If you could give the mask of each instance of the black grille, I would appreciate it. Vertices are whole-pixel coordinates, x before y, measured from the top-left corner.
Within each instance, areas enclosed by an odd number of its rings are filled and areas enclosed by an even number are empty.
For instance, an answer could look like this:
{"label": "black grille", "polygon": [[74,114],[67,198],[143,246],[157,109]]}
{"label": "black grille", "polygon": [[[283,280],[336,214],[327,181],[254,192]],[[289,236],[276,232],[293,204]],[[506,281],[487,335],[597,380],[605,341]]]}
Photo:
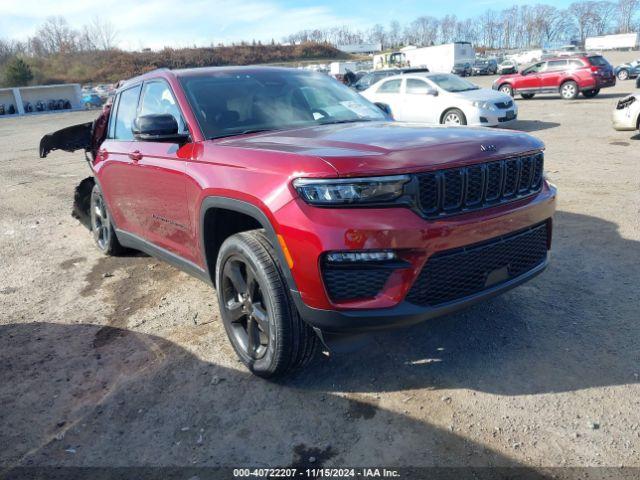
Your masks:
{"label": "black grille", "polygon": [[435,218],[472,210],[489,207],[524,197],[539,191],[542,185],[543,165],[543,153],[520,157],[457,168],[417,174],[420,189],[419,198],[419,209],[424,217]]}
{"label": "black grille", "polygon": [[332,301],[337,302],[361,299],[373,298],[380,292],[393,270],[388,268],[365,268],[333,267],[329,265],[325,265],[323,269],[324,282],[329,295]]}
{"label": "black grille", "polygon": [[507,109],[513,107],[513,101],[508,101],[504,102],[499,102],[495,103],[495,106],[500,109]]}
{"label": "black grille", "polygon": [[492,286],[502,283],[518,276],[541,264],[546,259],[547,249],[547,222],[517,233],[496,238],[484,243],[434,254],[426,263],[407,296],[406,301],[423,306],[433,306],[472,295]]}

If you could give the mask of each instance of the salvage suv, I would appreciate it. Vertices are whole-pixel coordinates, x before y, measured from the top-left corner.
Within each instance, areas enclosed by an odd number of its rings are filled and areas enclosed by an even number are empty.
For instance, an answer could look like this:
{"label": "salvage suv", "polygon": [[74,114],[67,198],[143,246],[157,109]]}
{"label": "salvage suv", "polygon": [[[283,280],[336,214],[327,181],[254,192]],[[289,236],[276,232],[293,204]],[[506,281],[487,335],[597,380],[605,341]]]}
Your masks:
{"label": "salvage suv", "polygon": [[601,89],[614,86],[616,82],[612,67],[605,58],[599,55],[554,58],[549,59],[534,64],[526,68],[519,73],[501,76],[493,82],[493,88],[512,96],[519,94],[525,99],[533,98],[537,93],[559,93],[562,98],[568,100],[575,99],[580,93],[587,98],[595,97]]}
{"label": "salvage suv", "polygon": [[85,148],[93,176],[83,182],[91,195],[76,194],[80,209],[90,216],[90,227],[99,250],[111,256],[129,247],[161,258],[215,287],[222,321],[237,355],[254,374],[265,377],[281,375],[307,363],[321,344],[328,348],[352,334],[412,324],[457,310],[507,290],[534,277],[546,267],[551,238],[556,191],[543,177],[543,143],[527,134],[478,128],[445,128],[392,122],[379,108],[324,74],[260,66],[155,71],[120,84],[113,103],[95,122],[75,126],[47,135],[40,142],[42,158],[55,148],[70,151]]}

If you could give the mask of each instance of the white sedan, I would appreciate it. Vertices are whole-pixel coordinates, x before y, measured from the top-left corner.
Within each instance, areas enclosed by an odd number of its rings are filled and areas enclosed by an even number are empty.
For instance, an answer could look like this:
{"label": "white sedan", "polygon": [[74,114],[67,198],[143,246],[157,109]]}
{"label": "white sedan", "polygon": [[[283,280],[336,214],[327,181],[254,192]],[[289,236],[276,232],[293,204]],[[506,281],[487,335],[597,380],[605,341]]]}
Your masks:
{"label": "white sedan", "polygon": [[464,79],[452,74],[440,73],[414,73],[392,76],[380,81],[361,93],[367,99],[391,111],[394,119],[398,121],[419,122],[433,124],[487,126],[505,125],[517,119],[517,107],[511,96],[489,89],[481,88]]}

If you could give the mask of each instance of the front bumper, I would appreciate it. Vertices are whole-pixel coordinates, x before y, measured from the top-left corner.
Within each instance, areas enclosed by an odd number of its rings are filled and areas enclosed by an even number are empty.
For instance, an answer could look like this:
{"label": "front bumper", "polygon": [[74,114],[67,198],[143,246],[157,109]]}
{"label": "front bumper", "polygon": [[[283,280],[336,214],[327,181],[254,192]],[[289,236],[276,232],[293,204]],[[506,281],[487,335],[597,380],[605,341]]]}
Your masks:
{"label": "front bumper", "polygon": [[494,110],[476,108],[466,113],[468,125],[473,126],[505,126],[510,124],[517,120],[518,110],[514,102],[513,108]]}
{"label": "front bumper", "polygon": [[405,301],[392,308],[384,309],[352,310],[325,310],[310,307],[303,302],[299,292],[291,292],[301,317],[309,324],[323,332],[346,334],[351,334],[404,327],[441,316],[454,313],[487,299],[494,297],[518,286],[530,280],[544,271],[548,264],[548,260],[531,270],[515,278],[472,295],[433,307],[422,307]]}
{"label": "front bumper", "polygon": [[[479,293],[431,308],[412,305],[405,300],[416,279],[431,256],[437,253],[484,242],[525,229],[550,219],[555,209],[556,190],[545,182],[542,189],[538,194],[498,206],[435,220],[425,220],[408,208],[364,208],[326,209],[309,206],[299,199],[290,202],[278,212],[280,234],[284,237],[293,262],[291,292],[302,318],[313,326],[329,331],[340,332],[354,332],[405,325],[448,313],[516,286],[543,270],[543,265],[505,283],[486,289]],[[335,303],[330,299],[323,281],[321,259],[326,251],[391,249],[402,253],[404,260],[410,262],[410,267],[395,271],[387,280],[382,290],[373,298]]]}

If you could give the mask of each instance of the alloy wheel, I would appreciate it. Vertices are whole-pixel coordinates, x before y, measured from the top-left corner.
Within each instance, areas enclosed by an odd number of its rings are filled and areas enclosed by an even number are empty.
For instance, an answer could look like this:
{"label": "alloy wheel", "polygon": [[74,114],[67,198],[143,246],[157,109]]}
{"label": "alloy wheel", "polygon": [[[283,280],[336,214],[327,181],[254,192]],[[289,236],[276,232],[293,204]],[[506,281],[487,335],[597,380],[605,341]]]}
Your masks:
{"label": "alloy wheel", "polygon": [[570,83],[567,83],[562,86],[562,96],[565,98],[569,99],[575,97],[576,92],[576,88],[574,84]]}
{"label": "alloy wheel", "polygon": [[629,74],[626,70],[622,70],[618,72],[618,79],[623,81],[628,79],[629,75]]}
{"label": "alloy wheel", "polygon": [[223,299],[223,307],[230,321],[231,332],[236,343],[248,357],[256,360],[265,356],[269,347],[270,331],[270,317],[265,302],[262,289],[252,266],[244,259],[238,256],[234,256],[228,259],[223,269],[221,291]]}
{"label": "alloy wheel", "polygon": [[91,220],[92,232],[95,240],[101,250],[106,250],[109,244],[110,236],[110,223],[102,195],[98,194],[93,194],[91,201]]}
{"label": "alloy wheel", "polygon": [[462,122],[458,114],[451,112],[446,115],[443,123],[446,125],[462,125]]}

